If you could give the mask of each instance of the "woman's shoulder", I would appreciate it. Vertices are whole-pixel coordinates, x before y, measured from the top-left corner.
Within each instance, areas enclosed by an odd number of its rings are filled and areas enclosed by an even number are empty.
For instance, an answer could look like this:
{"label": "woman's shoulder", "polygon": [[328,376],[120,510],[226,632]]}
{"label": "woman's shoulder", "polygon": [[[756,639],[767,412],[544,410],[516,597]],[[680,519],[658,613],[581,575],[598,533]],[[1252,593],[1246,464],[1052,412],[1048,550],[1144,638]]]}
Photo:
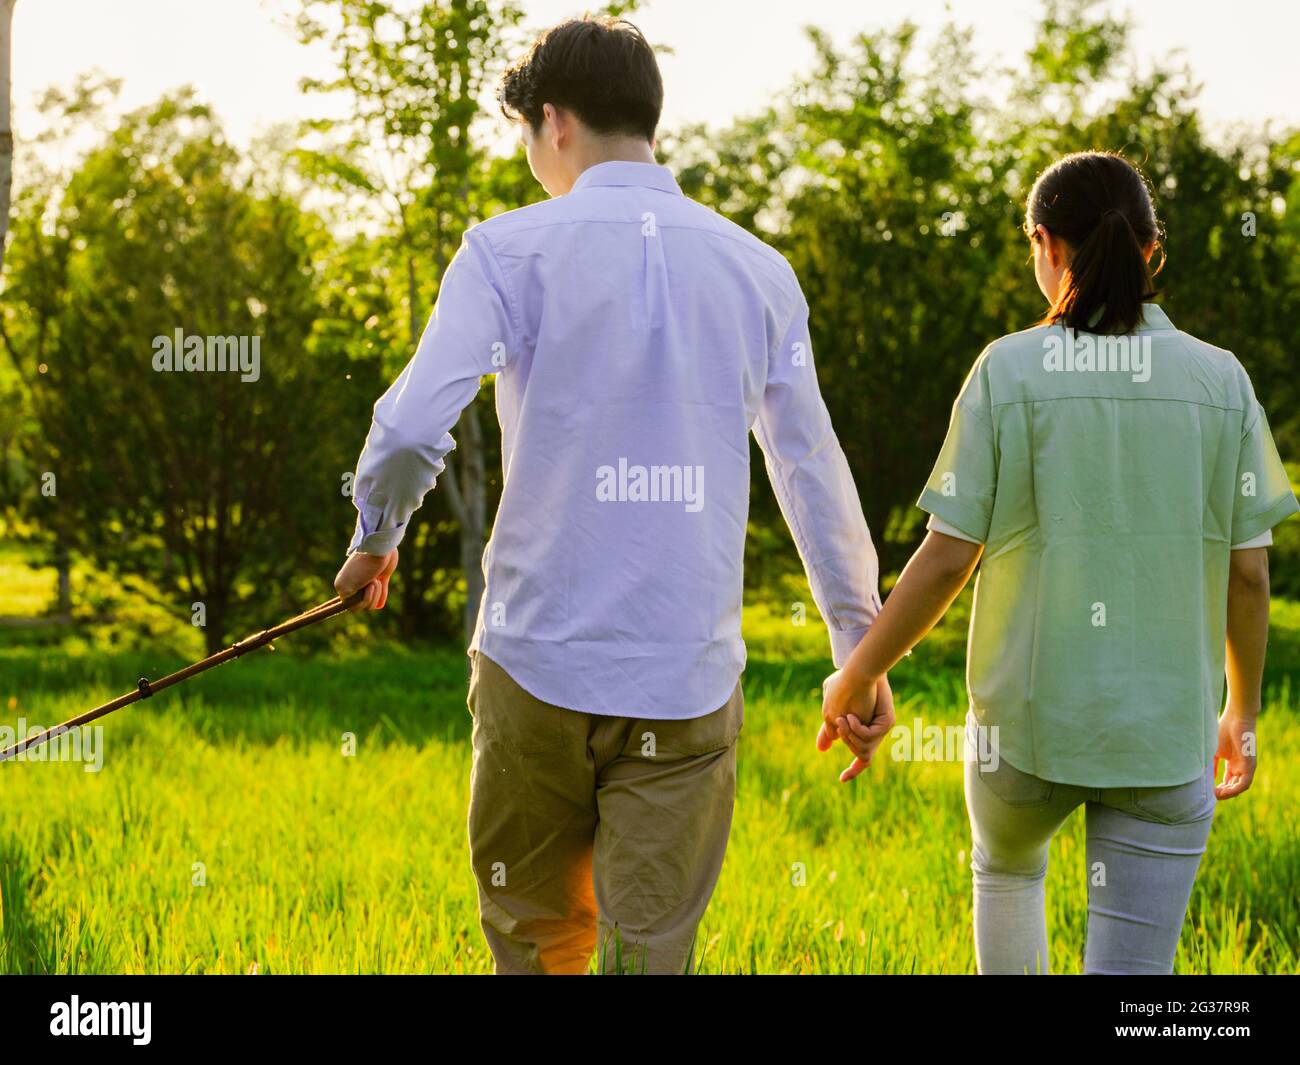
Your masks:
{"label": "woman's shoulder", "polygon": [[1168,387],[1179,394],[1200,396],[1199,401],[1234,409],[1250,409],[1255,399],[1248,371],[1234,353],[1175,327],[1163,316],[1129,337],[1114,337],[1072,332],[1059,324],[1038,324],[1001,336],[986,345],[972,367],[971,375],[983,378],[991,394],[1014,393],[1044,389],[1047,379],[1072,378],[1077,375],[1045,372],[1075,366],[1079,350],[1091,343],[1093,354],[1087,362],[1077,362],[1079,368],[1104,365],[1101,352],[1111,359],[1110,347],[1115,344],[1150,344],[1140,353],[1157,376],[1152,392]]}
{"label": "woman's shoulder", "polygon": [[[1059,343],[1077,342],[1082,335],[1097,339],[1095,334],[1075,333],[1060,324],[1040,323],[1006,334],[988,343],[979,356],[980,360],[1000,361],[1013,360],[1019,355],[1028,354],[1041,355],[1045,349]],[[1219,347],[1174,326],[1163,318],[1163,328],[1151,330],[1140,328],[1135,336],[1145,332],[1166,339],[1172,339],[1204,359],[1233,372],[1246,373],[1233,351]]]}
{"label": "woman's shoulder", "polygon": [[1176,340],[1183,355],[1196,363],[1193,371],[1202,374],[1207,382],[1216,380],[1222,392],[1222,401],[1225,406],[1247,409],[1254,404],[1254,392],[1248,371],[1234,352],[1212,343],[1182,329],[1174,329],[1170,335]]}
{"label": "woman's shoulder", "polygon": [[988,343],[976,359],[975,366],[987,373],[1017,368],[1026,363],[1036,364],[1040,361],[1051,335],[1064,336],[1062,327],[1044,324],[1038,324],[1022,330],[1004,335]]}
{"label": "woman's shoulder", "polygon": [[1064,330],[1062,326],[1039,323],[1018,331],[1004,335],[990,342],[984,350],[987,355],[1012,353],[1023,350],[1036,350],[1041,351],[1046,337],[1052,334],[1063,334]]}

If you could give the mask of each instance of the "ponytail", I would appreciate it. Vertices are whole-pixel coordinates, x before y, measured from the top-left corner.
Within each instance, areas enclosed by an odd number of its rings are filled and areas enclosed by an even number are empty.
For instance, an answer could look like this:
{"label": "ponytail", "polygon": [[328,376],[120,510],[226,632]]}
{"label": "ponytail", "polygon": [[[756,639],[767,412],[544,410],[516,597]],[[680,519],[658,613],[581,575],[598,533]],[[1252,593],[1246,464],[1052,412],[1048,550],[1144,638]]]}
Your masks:
{"label": "ponytail", "polygon": [[1114,153],[1088,152],[1069,155],[1055,163],[1038,178],[1029,198],[1025,227],[1034,240],[1038,224],[1065,241],[1070,248],[1069,259],[1056,300],[1041,322],[1048,324],[1060,323],[1074,330],[1105,334],[1131,334],[1142,321],[1142,303],[1156,295],[1144,248],[1158,238],[1158,225],[1148,189],[1138,171],[1126,160]]}

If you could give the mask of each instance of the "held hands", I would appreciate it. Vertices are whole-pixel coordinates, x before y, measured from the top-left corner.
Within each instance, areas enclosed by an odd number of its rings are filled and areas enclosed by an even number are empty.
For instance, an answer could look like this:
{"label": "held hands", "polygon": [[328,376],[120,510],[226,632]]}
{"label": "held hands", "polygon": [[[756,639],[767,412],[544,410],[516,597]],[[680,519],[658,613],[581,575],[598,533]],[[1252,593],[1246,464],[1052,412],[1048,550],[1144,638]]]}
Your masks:
{"label": "held hands", "polygon": [[893,697],[886,676],[858,679],[839,669],[823,682],[823,722],[817,738],[818,751],[828,751],[837,739],[842,739],[856,757],[853,762],[840,776],[841,783],[851,781],[869,766],[876,750],[895,723]]}
{"label": "held hands", "polygon": [[364,586],[366,595],[350,610],[355,611],[383,609],[388,597],[389,581],[398,564],[398,550],[394,549],[385,555],[373,555],[358,551],[349,556],[337,574],[334,583],[335,590],[343,599]]}

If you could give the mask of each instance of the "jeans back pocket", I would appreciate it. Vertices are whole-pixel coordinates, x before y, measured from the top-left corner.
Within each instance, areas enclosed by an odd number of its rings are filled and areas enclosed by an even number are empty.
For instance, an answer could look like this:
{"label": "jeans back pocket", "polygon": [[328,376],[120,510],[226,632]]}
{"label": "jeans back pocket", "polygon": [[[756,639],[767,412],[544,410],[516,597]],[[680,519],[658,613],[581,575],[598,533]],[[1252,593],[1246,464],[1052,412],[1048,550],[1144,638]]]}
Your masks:
{"label": "jeans back pocket", "polygon": [[1031,807],[1045,805],[1052,798],[1054,786],[1052,782],[1019,770],[1004,758],[1000,758],[995,769],[988,769],[982,763],[978,767],[978,776],[1000,800],[1008,805],[1018,807]]}
{"label": "jeans back pocket", "polygon": [[1131,789],[1130,801],[1134,811],[1143,819],[1166,824],[1177,824],[1201,820],[1213,813],[1216,800],[1212,790],[1211,771],[1207,770],[1193,780],[1179,785],[1156,787],[1136,787]]}

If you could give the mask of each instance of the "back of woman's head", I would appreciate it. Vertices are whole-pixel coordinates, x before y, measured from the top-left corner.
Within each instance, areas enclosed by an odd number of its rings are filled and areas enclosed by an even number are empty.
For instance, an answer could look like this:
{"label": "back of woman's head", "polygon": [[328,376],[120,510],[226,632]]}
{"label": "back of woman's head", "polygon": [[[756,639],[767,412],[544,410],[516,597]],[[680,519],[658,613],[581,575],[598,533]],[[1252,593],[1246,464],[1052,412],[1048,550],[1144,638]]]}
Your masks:
{"label": "back of woman's head", "polygon": [[1146,181],[1133,165],[1117,153],[1091,151],[1070,154],[1053,163],[1037,179],[1028,197],[1025,228],[1031,240],[1039,241],[1038,225],[1065,241],[1071,251],[1053,305],[1042,321],[1096,333],[1125,334],[1133,332],[1141,322],[1142,303],[1155,295],[1148,260],[1150,250],[1159,240],[1159,225]]}

